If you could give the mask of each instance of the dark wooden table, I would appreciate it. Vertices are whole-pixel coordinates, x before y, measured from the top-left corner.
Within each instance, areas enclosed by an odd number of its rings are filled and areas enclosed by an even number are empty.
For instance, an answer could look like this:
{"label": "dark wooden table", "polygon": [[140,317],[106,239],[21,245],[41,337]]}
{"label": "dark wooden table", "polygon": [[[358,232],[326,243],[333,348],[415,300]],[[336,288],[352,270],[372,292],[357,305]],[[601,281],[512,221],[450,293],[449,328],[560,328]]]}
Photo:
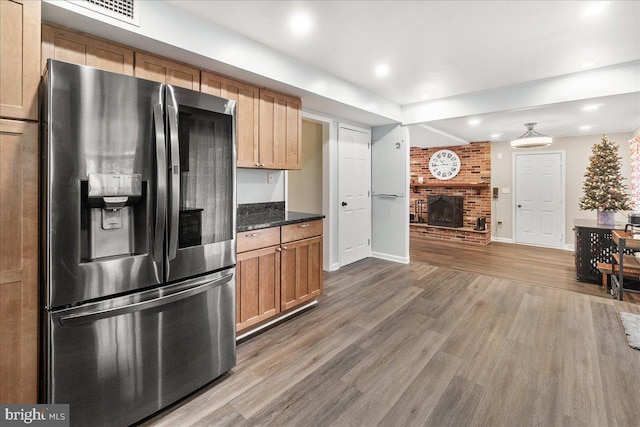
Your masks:
{"label": "dark wooden table", "polygon": [[631,267],[636,269],[640,268],[640,261],[633,255],[625,255],[625,251],[630,250],[640,250],[640,236],[627,231],[619,230],[612,230],[612,240],[618,249],[618,253],[613,253],[612,260],[611,290],[613,297],[622,300],[624,292],[640,293],[638,290],[624,288],[624,272],[625,266]]}

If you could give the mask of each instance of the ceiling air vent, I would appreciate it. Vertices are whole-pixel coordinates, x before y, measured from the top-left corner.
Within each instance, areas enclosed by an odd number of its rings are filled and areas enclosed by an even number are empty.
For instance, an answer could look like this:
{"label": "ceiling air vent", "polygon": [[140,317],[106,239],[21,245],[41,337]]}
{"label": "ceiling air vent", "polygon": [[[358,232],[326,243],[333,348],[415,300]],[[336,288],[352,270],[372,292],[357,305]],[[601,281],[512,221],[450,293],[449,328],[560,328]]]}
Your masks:
{"label": "ceiling air vent", "polygon": [[66,0],[71,3],[94,11],[125,22],[139,26],[139,10],[138,6],[139,0]]}

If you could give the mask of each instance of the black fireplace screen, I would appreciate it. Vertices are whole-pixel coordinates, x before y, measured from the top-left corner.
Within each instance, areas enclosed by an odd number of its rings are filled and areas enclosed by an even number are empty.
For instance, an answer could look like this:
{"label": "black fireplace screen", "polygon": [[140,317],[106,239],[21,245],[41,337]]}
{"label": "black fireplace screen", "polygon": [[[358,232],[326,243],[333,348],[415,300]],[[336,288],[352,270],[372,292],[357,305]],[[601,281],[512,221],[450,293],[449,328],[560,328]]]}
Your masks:
{"label": "black fireplace screen", "polygon": [[463,227],[463,196],[433,195],[428,197],[428,219],[427,223],[431,225],[453,227]]}

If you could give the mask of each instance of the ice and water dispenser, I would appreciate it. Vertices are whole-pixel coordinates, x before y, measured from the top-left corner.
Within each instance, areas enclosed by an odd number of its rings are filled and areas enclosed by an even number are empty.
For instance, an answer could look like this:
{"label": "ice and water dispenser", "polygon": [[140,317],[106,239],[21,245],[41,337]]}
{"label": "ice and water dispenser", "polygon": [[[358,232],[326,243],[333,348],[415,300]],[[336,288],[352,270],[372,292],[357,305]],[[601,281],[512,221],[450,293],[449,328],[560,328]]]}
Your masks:
{"label": "ice and water dispenser", "polygon": [[140,174],[122,174],[114,172],[110,173],[89,173],[88,178],[82,192],[83,217],[87,225],[84,235],[83,258],[88,261],[100,258],[116,256],[127,256],[145,252],[147,236],[146,211],[146,186]]}

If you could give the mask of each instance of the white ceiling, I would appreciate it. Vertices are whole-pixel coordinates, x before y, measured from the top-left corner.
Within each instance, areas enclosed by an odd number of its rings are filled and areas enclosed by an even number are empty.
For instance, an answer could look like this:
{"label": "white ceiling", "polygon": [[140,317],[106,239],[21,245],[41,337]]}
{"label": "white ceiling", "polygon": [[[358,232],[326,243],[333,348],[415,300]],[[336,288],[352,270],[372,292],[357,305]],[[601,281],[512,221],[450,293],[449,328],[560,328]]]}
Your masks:
{"label": "white ceiling", "polygon": [[[428,125],[450,135],[468,141],[490,140],[495,141],[509,141],[526,132],[525,123],[533,122],[538,123],[535,128],[536,132],[557,137],[624,132],[631,132],[640,125],[640,92],[546,105],[478,115],[431,121]],[[422,146],[431,146],[429,138],[421,138],[417,141],[423,141]],[[471,126],[468,122],[472,119],[481,119],[481,123]],[[583,110],[592,106],[599,106],[597,110],[589,109]]]}
{"label": "white ceiling", "polygon": [[[118,41],[224,73],[227,66],[241,79],[298,94],[308,108],[372,126],[400,121],[412,128],[412,145],[455,145],[466,141],[509,140],[525,132],[524,122],[538,122],[537,131],[554,136],[630,132],[640,125],[640,1],[583,2],[579,1],[245,1],[171,0],[163,3],[141,2],[141,25],[138,31],[116,23],[117,31],[102,18],[80,16],[78,8],[66,1],[44,0],[42,18]],[[288,19],[294,14],[306,14],[312,25],[306,37],[293,35]],[[390,73],[384,78],[374,76],[374,66],[387,63]],[[584,15],[590,6],[604,4],[600,14]],[[581,109],[587,103],[602,104],[598,111],[586,112]],[[481,118],[480,125],[468,125],[469,118]],[[581,67],[586,62],[596,62],[590,69]],[[588,131],[578,130],[582,125],[592,125]]]}
{"label": "white ceiling", "polygon": [[[177,0],[174,5],[352,83],[403,106],[470,94],[484,93],[489,98],[492,90],[586,71],[582,64],[595,61],[594,69],[640,60],[640,1],[591,2],[579,1],[234,1]],[[423,145],[443,145],[460,143],[458,138],[469,141],[488,140],[508,140],[525,132],[524,122],[538,121],[538,132],[556,136],[632,131],[640,125],[640,94],[636,91],[592,101],[603,105],[597,112],[584,112],[581,107],[589,103],[579,93],[575,93],[576,100],[480,114],[481,124],[469,127],[466,115],[431,121],[414,132]],[[306,14],[312,25],[307,36],[299,37],[291,33],[289,20],[293,14]],[[390,69],[387,78],[377,77],[372,70],[380,63],[387,63]],[[603,4],[603,12],[593,15],[584,14],[588,8],[599,3]],[[592,125],[590,131],[578,130],[583,125]]]}
{"label": "white ceiling", "polygon": [[[436,99],[582,71],[581,64],[593,60],[601,67],[640,59],[640,2],[611,2],[601,15],[584,17],[584,11],[592,2],[568,1],[241,1],[191,1],[179,0],[172,3],[233,31],[244,35],[359,85],[400,104],[419,103],[426,92]],[[308,37],[295,37],[290,34],[288,20],[293,13],[306,13],[314,23]],[[387,62],[391,70],[387,79],[377,78],[372,71],[378,62]]]}

